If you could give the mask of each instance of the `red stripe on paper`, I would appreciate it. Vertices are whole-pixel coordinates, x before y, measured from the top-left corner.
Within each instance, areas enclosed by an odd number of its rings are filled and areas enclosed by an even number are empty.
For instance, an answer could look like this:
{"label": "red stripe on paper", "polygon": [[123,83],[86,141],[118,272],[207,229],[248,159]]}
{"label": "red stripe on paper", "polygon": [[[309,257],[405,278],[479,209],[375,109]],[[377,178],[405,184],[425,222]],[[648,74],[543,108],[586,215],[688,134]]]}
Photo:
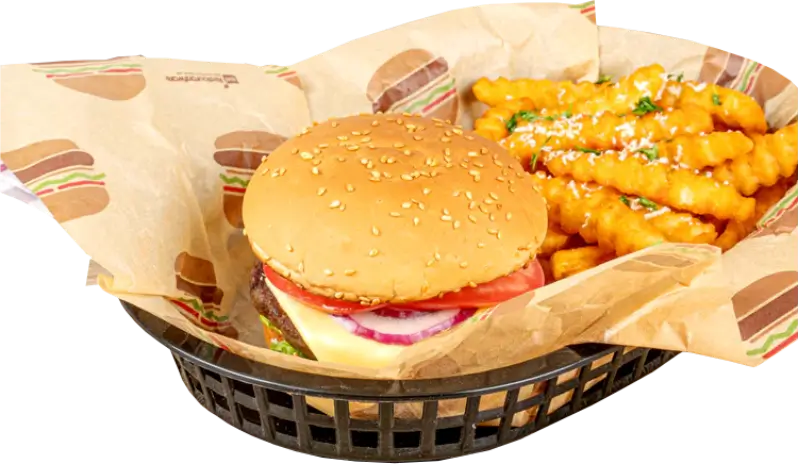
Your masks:
{"label": "red stripe on paper", "polygon": [[86,185],[91,185],[104,186],[106,182],[100,181],[84,180],[86,181],[79,181],[65,184],[58,187],[58,190],[61,190],[72,187]]}
{"label": "red stripe on paper", "polygon": [[120,68],[118,69],[112,69],[100,71],[102,73],[113,73],[115,74],[124,73],[141,72],[141,68]]}
{"label": "red stripe on paper", "polygon": [[789,345],[797,340],[797,336],[799,336],[799,333],[794,333],[793,335],[784,341],[776,347],[771,351],[767,353],[763,356],[764,359],[768,359],[772,357],[781,351]]}
{"label": "red stripe on paper", "polygon": [[245,193],[246,188],[229,186],[225,186],[224,185],[223,190],[227,192],[240,193]]}
{"label": "red stripe on paper", "polygon": [[38,196],[42,196],[51,193],[55,191],[54,189],[50,188],[51,189],[47,189],[37,192],[36,195]]}
{"label": "red stripe on paper", "polygon": [[204,317],[200,316],[199,313],[192,308],[181,301],[175,300],[170,299],[169,301],[199,320],[203,324],[210,327],[215,327],[219,326],[219,323],[209,320]]}
{"label": "red stripe on paper", "polygon": [[276,76],[282,78],[284,77],[296,74],[296,72],[294,71],[289,71],[287,72],[281,73]]}
{"label": "red stripe on paper", "polygon": [[595,5],[592,5],[592,6],[585,9],[580,12],[583,14],[587,14],[595,11],[596,8]]}
{"label": "red stripe on paper", "polygon": [[422,109],[422,113],[426,113],[437,105],[441,103],[456,93],[456,89],[454,88],[442,95]]}
{"label": "red stripe on paper", "polygon": [[757,82],[759,75],[758,73],[761,71],[764,66],[762,64],[758,64],[755,69],[752,73],[746,88],[744,92],[748,94],[752,89],[756,82]]}

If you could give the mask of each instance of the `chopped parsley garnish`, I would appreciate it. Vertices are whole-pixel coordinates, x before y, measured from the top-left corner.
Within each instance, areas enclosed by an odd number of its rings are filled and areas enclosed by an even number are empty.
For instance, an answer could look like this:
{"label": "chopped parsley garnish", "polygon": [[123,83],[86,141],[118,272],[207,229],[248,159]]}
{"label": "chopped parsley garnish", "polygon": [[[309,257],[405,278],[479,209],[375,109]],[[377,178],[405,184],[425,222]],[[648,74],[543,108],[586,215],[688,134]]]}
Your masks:
{"label": "chopped parsley garnish", "polygon": [[599,79],[595,82],[596,85],[600,85],[609,82],[611,82],[612,78],[612,76],[604,74],[600,75]]}
{"label": "chopped parsley garnish", "polygon": [[663,111],[663,108],[657,105],[652,101],[650,97],[642,97],[638,102],[635,108],[632,112],[636,115],[641,116],[650,113],[650,112]]}
{"label": "chopped parsley garnish", "polygon": [[649,209],[650,210],[654,210],[658,208],[658,205],[652,201],[648,199],[641,197],[638,198],[638,203],[645,208]]}
{"label": "chopped parsley garnish", "polygon": [[509,133],[514,132],[517,126],[520,119],[527,121],[533,121],[541,117],[537,114],[528,110],[521,110],[513,115],[506,124],[506,127]]}
{"label": "chopped parsley garnish", "polygon": [[647,159],[650,161],[654,161],[659,158],[659,149],[658,145],[654,145],[653,147],[649,148],[644,148],[637,151],[639,153],[646,155]]}
{"label": "chopped parsley garnish", "polygon": [[712,100],[713,104],[717,106],[721,106],[722,103],[721,103],[719,94],[714,93],[712,96]]}
{"label": "chopped parsley garnish", "polygon": [[675,80],[677,82],[682,82],[684,78],[684,72],[681,72],[675,76],[675,74],[668,74],[668,78],[671,79]]}
{"label": "chopped parsley garnish", "polygon": [[536,169],[538,158],[541,151],[550,141],[552,137],[553,136],[549,136],[542,145],[540,149],[532,155],[530,166],[531,167],[531,171],[535,171]]}
{"label": "chopped parsley garnish", "polygon": [[631,206],[631,202],[629,199],[629,198],[624,195],[623,195],[621,196],[620,197],[620,201],[627,206]]}
{"label": "chopped parsley garnish", "polygon": [[584,147],[578,147],[580,146],[576,147],[576,150],[585,153],[589,153],[599,155],[601,154],[601,151]]}
{"label": "chopped parsley garnish", "polygon": [[562,114],[562,117],[567,118],[571,118],[573,115],[573,110],[572,112],[573,105],[574,104],[570,105],[569,109]]}

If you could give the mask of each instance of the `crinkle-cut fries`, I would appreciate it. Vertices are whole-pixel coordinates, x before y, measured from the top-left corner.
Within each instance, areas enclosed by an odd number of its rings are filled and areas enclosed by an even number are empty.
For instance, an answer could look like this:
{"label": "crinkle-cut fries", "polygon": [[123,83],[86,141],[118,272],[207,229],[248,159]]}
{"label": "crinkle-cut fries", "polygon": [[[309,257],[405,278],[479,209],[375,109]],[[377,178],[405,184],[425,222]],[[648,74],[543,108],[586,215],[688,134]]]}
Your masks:
{"label": "crinkle-cut fries", "polygon": [[585,271],[610,259],[663,242],[713,244],[726,251],[755,230],[757,222],[796,182],[797,158],[797,127],[795,123],[770,133],[763,108],[749,95],[713,84],[683,80],[682,73],[669,73],[661,66],[656,64],[639,68],[614,83],[606,79],[596,82],[562,82],[543,79],[478,79],[473,88],[476,99],[490,106],[475,123],[476,132],[503,145],[526,166],[548,204],[550,225],[540,255],[549,278],[557,280]]}

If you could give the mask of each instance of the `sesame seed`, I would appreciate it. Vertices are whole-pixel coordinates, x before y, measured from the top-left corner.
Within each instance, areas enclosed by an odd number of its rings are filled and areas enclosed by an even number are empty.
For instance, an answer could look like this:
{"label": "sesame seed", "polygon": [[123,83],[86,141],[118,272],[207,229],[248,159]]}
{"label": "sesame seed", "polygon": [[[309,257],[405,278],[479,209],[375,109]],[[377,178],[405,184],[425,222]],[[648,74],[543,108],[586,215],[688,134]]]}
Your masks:
{"label": "sesame seed", "polygon": [[436,261],[440,261],[441,260],[441,256],[439,252],[435,252],[434,254],[434,258]]}
{"label": "sesame seed", "polygon": [[379,253],[380,252],[376,249],[371,249],[368,254],[370,257],[374,257],[378,255]]}
{"label": "sesame seed", "polygon": [[357,131],[352,131],[351,134],[355,136],[360,136],[361,134],[361,132]]}
{"label": "sesame seed", "polygon": [[347,184],[346,189],[349,192],[354,192],[354,186],[351,184]]}
{"label": "sesame seed", "polygon": [[345,204],[341,204],[339,207],[340,212],[341,211],[344,211],[346,209],[346,205]]}
{"label": "sesame seed", "polygon": [[478,248],[484,248],[485,246],[486,245],[482,242],[478,242],[477,247]]}
{"label": "sesame seed", "polygon": [[393,144],[394,148],[400,149],[405,147],[405,144],[400,142],[396,142]]}
{"label": "sesame seed", "polygon": [[318,147],[321,148],[328,148],[329,146],[329,144],[327,143],[322,143],[318,144]]}
{"label": "sesame seed", "polygon": [[445,133],[445,136],[450,137],[454,134],[449,130],[447,130],[443,133]]}
{"label": "sesame seed", "polygon": [[275,178],[279,176],[280,175],[278,171],[274,171],[273,173],[272,171],[271,177]]}
{"label": "sesame seed", "polygon": [[414,216],[413,221],[414,226],[418,226],[420,222],[419,218]]}
{"label": "sesame seed", "polygon": [[490,151],[487,148],[483,147],[480,149],[480,153],[485,154],[486,154]]}
{"label": "sesame seed", "polygon": [[496,221],[495,220],[495,215],[492,213],[490,213],[489,216],[489,220],[492,222]]}
{"label": "sesame seed", "polygon": [[429,195],[431,192],[431,190],[432,189],[424,187],[422,191],[423,195]]}
{"label": "sesame seed", "polygon": [[312,150],[314,154],[321,154],[322,152],[319,148],[315,148]]}
{"label": "sesame seed", "polygon": [[461,223],[460,221],[456,220],[453,223],[453,229],[458,229],[460,227]]}
{"label": "sesame seed", "polygon": [[299,151],[299,149],[295,147],[291,151],[292,154],[297,154]]}
{"label": "sesame seed", "polygon": [[447,208],[443,208],[442,210],[442,214],[447,215],[449,215],[450,214]]}
{"label": "sesame seed", "polygon": [[477,152],[473,151],[469,151],[467,154],[468,157],[477,157],[480,155]]}
{"label": "sesame seed", "polygon": [[479,182],[481,178],[479,175],[473,177],[474,182]]}
{"label": "sesame seed", "polygon": [[389,215],[393,217],[401,217],[401,214],[398,212],[390,212]]}
{"label": "sesame seed", "polygon": [[293,252],[294,250],[291,244],[287,244],[286,246],[286,250],[289,252]]}
{"label": "sesame seed", "polygon": [[301,158],[307,160],[313,159],[313,155],[311,153],[307,152],[303,152],[299,154]]}
{"label": "sesame seed", "polygon": [[465,268],[468,267],[468,262],[464,261],[459,264],[461,268]]}
{"label": "sesame seed", "polygon": [[355,275],[356,271],[351,269],[348,269],[344,271],[344,275],[347,276],[351,276]]}
{"label": "sesame seed", "polygon": [[321,196],[324,195],[327,190],[325,187],[320,187],[317,191],[317,195]]}
{"label": "sesame seed", "polygon": [[343,299],[344,295],[344,293],[342,292],[335,292],[334,295],[335,298],[339,299]]}
{"label": "sesame seed", "polygon": [[388,163],[386,164],[394,164],[396,161],[396,159],[392,157],[388,157],[386,162]]}
{"label": "sesame seed", "polygon": [[360,147],[358,145],[354,144],[350,145],[346,148],[350,151],[355,151],[359,150]]}
{"label": "sesame seed", "polygon": [[492,192],[490,192],[488,196],[494,200],[499,200],[499,198],[497,194]]}
{"label": "sesame seed", "polygon": [[514,185],[510,185],[509,184],[508,189],[511,193],[515,193],[516,190],[515,189],[513,186]]}
{"label": "sesame seed", "polygon": [[321,164],[321,160],[317,159],[314,159],[312,162],[313,165],[316,166],[320,165]]}
{"label": "sesame seed", "polygon": [[454,192],[453,190],[453,197],[459,197],[461,193],[459,190],[455,190]]}
{"label": "sesame seed", "polygon": [[365,136],[370,134],[372,132],[369,130],[364,130],[366,131],[361,131],[361,134]]}
{"label": "sesame seed", "polygon": [[375,127],[379,125],[379,122],[377,120],[373,120],[371,124],[371,126]]}
{"label": "sesame seed", "polygon": [[348,136],[344,135],[337,136],[337,138],[340,141],[344,141],[348,140]]}
{"label": "sesame seed", "polygon": [[422,136],[416,135],[412,137],[415,139],[413,140],[420,141],[424,138]]}
{"label": "sesame seed", "polygon": [[380,236],[380,230],[375,226],[373,226],[372,229],[372,234],[376,236]]}
{"label": "sesame seed", "polygon": [[507,221],[510,221],[512,219],[512,215],[509,211],[508,213],[506,213],[505,217]]}
{"label": "sesame seed", "polygon": [[340,162],[344,162],[347,160],[343,157],[339,157],[336,159]]}
{"label": "sesame seed", "polygon": [[405,126],[407,130],[412,132],[413,131],[417,128],[416,127],[414,124],[406,124]]}
{"label": "sesame seed", "polygon": [[304,135],[310,132],[308,127],[304,127],[299,134]]}
{"label": "sesame seed", "polygon": [[405,209],[410,209],[412,205],[412,203],[410,202],[405,202],[400,206]]}
{"label": "sesame seed", "polygon": [[487,209],[484,205],[480,204],[479,206],[478,204],[478,208],[482,213],[487,214],[488,214],[488,210]]}
{"label": "sesame seed", "polygon": [[314,166],[312,169],[312,173],[315,175],[319,175],[320,173],[320,171],[318,167]]}
{"label": "sesame seed", "polygon": [[500,182],[505,182],[506,178],[501,176],[499,176],[495,179]]}
{"label": "sesame seed", "polygon": [[379,171],[373,170],[374,171],[370,171],[371,176],[377,178],[378,178],[382,175],[381,174]]}
{"label": "sesame seed", "polygon": [[411,175],[407,174],[403,174],[399,177],[404,180],[409,181],[413,180],[413,177]]}
{"label": "sesame seed", "polygon": [[298,266],[298,270],[301,272],[304,272],[305,268],[304,263],[305,262],[301,261]]}
{"label": "sesame seed", "polygon": [[267,157],[266,155],[265,155],[261,157],[261,163],[264,163],[266,161]]}
{"label": "sesame seed", "polygon": [[385,164],[386,163],[388,158],[387,155],[382,155],[380,158],[380,162]]}
{"label": "sesame seed", "polygon": [[412,151],[408,149],[407,149],[403,151],[403,154],[407,156],[410,156],[412,153]]}
{"label": "sesame seed", "polygon": [[468,286],[472,288],[476,288],[477,286],[478,285],[474,282],[473,281],[469,281],[467,284]]}
{"label": "sesame seed", "polygon": [[496,166],[501,167],[503,166],[502,162],[497,159],[494,159],[493,162]]}
{"label": "sesame seed", "polygon": [[372,161],[370,160],[369,160],[366,165],[367,169],[373,169],[374,165]]}
{"label": "sesame seed", "polygon": [[340,200],[335,200],[331,202],[329,206],[331,208],[336,208],[340,206],[342,204]]}
{"label": "sesame seed", "polygon": [[474,201],[470,201],[469,205],[469,209],[474,209],[477,205],[478,204]]}
{"label": "sesame seed", "polygon": [[447,143],[451,141],[451,138],[447,137],[441,137],[441,142]]}
{"label": "sesame seed", "polygon": [[[469,167],[468,163],[464,161],[460,163],[460,166],[465,169],[468,169]],[[473,173],[472,175],[474,175]],[[471,172],[470,173],[471,175]]]}
{"label": "sesame seed", "polygon": [[384,170],[383,175],[386,178],[391,178],[392,176],[389,172],[385,172]]}
{"label": "sesame seed", "polygon": [[480,175],[479,171],[475,170],[469,170],[469,174],[474,177],[478,176]]}
{"label": "sesame seed", "polygon": [[329,269],[326,269],[323,271],[326,276],[333,276],[333,271]]}
{"label": "sesame seed", "polygon": [[482,168],[485,166],[482,162],[476,161],[475,160],[472,164],[477,167]]}
{"label": "sesame seed", "polygon": [[433,259],[431,259],[427,261],[426,266],[428,267],[432,267],[432,266],[435,262],[435,260]]}
{"label": "sesame seed", "polygon": [[462,135],[463,133],[463,131],[461,129],[457,128],[453,128],[452,132],[458,135]]}
{"label": "sesame seed", "polygon": [[448,222],[452,220],[452,217],[448,215],[442,215],[441,218],[442,221]]}
{"label": "sesame seed", "polygon": [[424,203],[418,201],[417,206],[420,210],[425,210],[426,207]]}
{"label": "sesame seed", "polygon": [[362,158],[361,157],[360,162],[363,165],[367,165],[369,161],[370,160],[366,158]]}
{"label": "sesame seed", "polygon": [[501,232],[497,232],[496,237],[498,238],[496,239],[501,239]]}
{"label": "sesame seed", "polygon": [[476,217],[472,215],[468,215],[467,218],[473,223],[477,223],[477,221]]}
{"label": "sesame seed", "polygon": [[331,124],[331,125],[333,128],[338,127],[339,123],[335,121],[334,120]]}
{"label": "sesame seed", "polygon": [[443,150],[446,157],[447,156],[451,156],[451,152],[450,147],[449,149],[448,147]]}

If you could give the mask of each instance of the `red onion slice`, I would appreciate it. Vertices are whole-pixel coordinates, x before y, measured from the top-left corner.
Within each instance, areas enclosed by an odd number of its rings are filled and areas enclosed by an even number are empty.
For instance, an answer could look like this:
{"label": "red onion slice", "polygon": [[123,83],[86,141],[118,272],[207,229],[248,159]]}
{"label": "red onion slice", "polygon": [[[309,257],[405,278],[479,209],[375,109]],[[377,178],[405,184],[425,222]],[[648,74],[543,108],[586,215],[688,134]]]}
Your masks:
{"label": "red onion slice", "polygon": [[333,316],[338,321],[349,331],[355,335],[373,340],[383,344],[398,345],[411,345],[455,326],[475,314],[476,309],[458,309],[434,311],[416,311],[387,307],[368,312],[359,313],[343,316]]}

